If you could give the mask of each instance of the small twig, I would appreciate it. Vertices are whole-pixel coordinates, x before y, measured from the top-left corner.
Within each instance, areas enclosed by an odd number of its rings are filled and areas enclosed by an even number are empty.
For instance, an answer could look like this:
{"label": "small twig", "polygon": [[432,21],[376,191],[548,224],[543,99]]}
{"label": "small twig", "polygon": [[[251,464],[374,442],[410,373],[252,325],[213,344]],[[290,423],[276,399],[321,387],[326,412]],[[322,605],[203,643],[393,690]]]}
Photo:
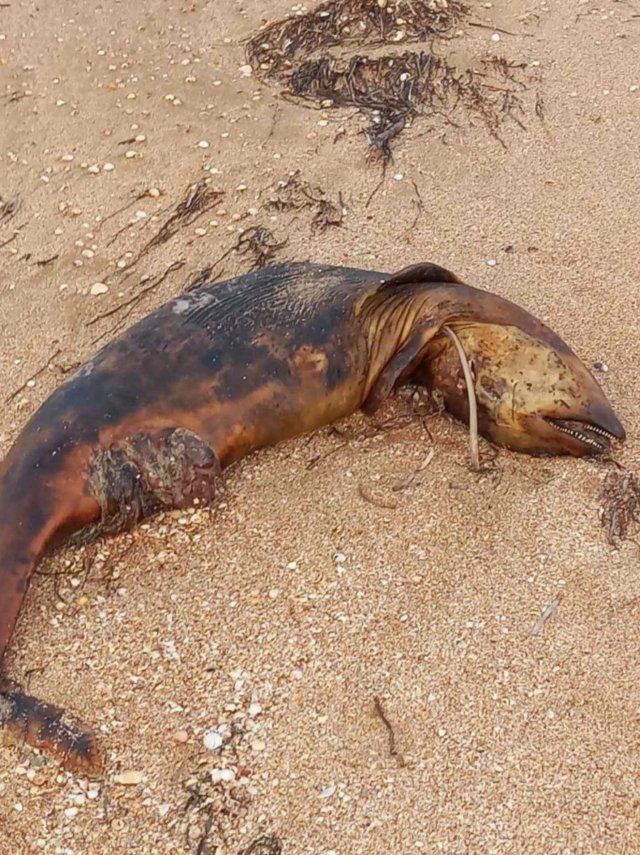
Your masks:
{"label": "small twig", "polygon": [[518,37],[533,37],[533,34],[524,32],[518,33],[514,32],[495,26],[488,24],[480,23],[482,22],[469,21],[468,24],[469,26],[489,30],[496,32]]}
{"label": "small twig", "polygon": [[[144,192],[139,194],[129,202],[109,214],[100,221],[96,230],[100,231],[105,223],[127,210],[137,202],[146,197],[148,193]],[[112,239],[107,245],[109,246],[113,241]]]}
{"label": "small twig", "polygon": [[473,379],[469,363],[463,348],[457,336],[450,327],[444,326],[444,331],[452,341],[457,351],[464,374],[467,391],[469,406],[469,423],[471,455],[471,465],[473,470],[478,472],[480,468],[479,458],[478,435],[477,407]]}
{"label": "small twig", "polygon": [[325,191],[318,187],[314,187],[300,179],[300,170],[296,170],[285,182],[279,182],[275,193],[269,201],[267,206],[278,211],[301,211],[308,208],[314,212],[311,222],[311,231],[323,231],[330,226],[340,226],[344,218],[344,205],[342,194],[338,193],[337,203],[332,201],[326,197]]}
{"label": "small twig", "polygon": [[383,162],[383,166],[382,175],[378,183],[370,194],[365,204],[365,209],[368,208],[372,200],[384,183],[385,179],[386,171],[386,163]]}
{"label": "small twig", "polygon": [[251,269],[262,268],[273,258],[275,253],[287,244],[288,238],[281,242],[276,242],[272,233],[269,229],[260,225],[258,226],[249,228],[241,233],[233,249],[239,254],[253,253],[254,259],[254,263]]}
{"label": "small twig", "polygon": [[207,813],[202,834],[196,850],[196,855],[203,855],[209,848],[208,844],[211,831],[213,824],[213,810],[212,806],[208,806]]}
{"label": "small twig", "polygon": [[318,455],[312,458],[306,466],[306,469],[309,470],[313,469],[318,463],[325,459],[334,454],[349,444],[347,441],[341,444],[322,455]]}
{"label": "small twig", "polygon": [[424,471],[431,462],[434,456],[434,450],[430,449],[419,467],[411,471],[400,481],[392,486],[392,490],[395,492],[405,489],[413,483],[420,472]]}
{"label": "small twig", "polygon": [[270,129],[267,135],[263,141],[262,146],[264,146],[272,136],[275,130],[276,123],[279,115],[280,109],[280,102],[276,101],[274,112],[272,118]]}
{"label": "small twig", "polygon": [[414,201],[416,208],[416,213],[412,224],[406,230],[404,234],[411,232],[416,226],[420,216],[424,211],[424,205],[422,197],[416,182],[412,178],[411,182],[413,186],[416,198]]}
{"label": "small twig", "polygon": [[395,757],[400,766],[405,766],[405,761],[403,755],[397,750],[394,729],[387,717],[379,697],[375,696],[374,701],[375,711],[387,730],[389,745],[389,752],[390,756]]}
{"label": "small twig", "polygon": [[37,266],[43,267],[46,266],[59,258],[59,253],[45,259],[39,260],[35,262]]}
{"label": "small twig", "polygon": [[14,197],[14,198],[0,205],[0,226],[5,224],[17,215],[22,205],[22,201],[20,197]]}
{"label": "small twig", "polygon": [[[107,242],[105,246],[109,247],[114,244],[123,233],[139,224],[139,231],[140,233],[148,226],[156,221],[156,219],[164,215],[171,209],[171,205],[168,205],[141,221],[129,219],[121,228],[117,230]],[[139,199],[135,198],[131,203],[116,211],[102,222],[104,222],[114,216],[133,206]],[[119,271],[121,273],[127,270],[130,265]]]}
{"label": "small twig", "polygon": [[16,103],[22,100],[26,97],[26,92],[18,90],[14,90],[13,92],[0,96],[0,100],[5,100],[9,103]]}
{"label": "small twig", "polygon": [[3,248],[12,242],[18,236],[19,232],[19,230],[15,230],[12,236],[6,240],[1,243],[0,244],[0,248]]}
{"label": "small twig", "polygon": [[560,604],[560,598],[556,598],[547,605],[533,627],[532,634],[535,637],[541,636],[544,628],[547,621],[557,610]]}
{"label": "small twig", "polygon": [[377,498],[373,495],[368,487],[361,483],[358,486],[360,496],[366,501],[371,504],[381,508],[395,510],[398,506],[396,502]]}
{"label": "small twig", "polygon": [[[31,687],[31,679],[33,675],[45,673],[46,669],[44,666],[37,666],[26,669],[20,683],[16,685],[25,689],[25,691],[29,691]],[[2,691],[6,690],[3,685]]]}
{"label": "small twig", "polygon": [[127,300],[95,316],[84,325],[89,327],[102,320],[115,314],[125,308],[131,306],[139,301],[142,297],[162,283],[166,279],[169,274],[183,266],[186,263],[183,259],[172,263],[158,279],[154,280]]}
{"label": "small twig", "polygon": [[142,257],[153,249],[169,241],[182,228],[195,222],[200,218],[224,196],[223,192],[215,190],[208,186],[206,179],[202,179],[188,188],[185,196],[153,237],[148,240],[123,270],[129,271],[138,264]]}
{"label": "small twig", "polygon": [[209,265],[195,272],[192,276],[183,286],[182,290],[185,292],[191,292],[207,284],[211,285],[220,277],[220,273],[214,276],[213,271],[213,265]]}
{"label": "small twig", "polygon": [[62,352],[59,347],[49,358],[43,366],[30,376],[28,380],[24,382],[21,386],[9,395],[5,400],[5,404],[12,402],[27,386],[29,382],[37,377],[45,371],[51,364],[56,357]]}

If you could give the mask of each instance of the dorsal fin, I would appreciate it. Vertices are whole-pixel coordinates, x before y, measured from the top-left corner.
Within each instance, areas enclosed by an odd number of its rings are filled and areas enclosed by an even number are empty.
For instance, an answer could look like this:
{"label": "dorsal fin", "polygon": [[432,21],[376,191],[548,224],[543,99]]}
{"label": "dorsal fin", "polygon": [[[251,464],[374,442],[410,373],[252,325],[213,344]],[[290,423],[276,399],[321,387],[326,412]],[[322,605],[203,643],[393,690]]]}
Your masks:
{"label": "dorsal fin", "polygon": [[403,284],[420,282],[425,283],[445,283],[462,284],[462,281],[455,274],[443,267],[434,263],[424,262],[405,267],[397,273],[384,280],[383,287]]}

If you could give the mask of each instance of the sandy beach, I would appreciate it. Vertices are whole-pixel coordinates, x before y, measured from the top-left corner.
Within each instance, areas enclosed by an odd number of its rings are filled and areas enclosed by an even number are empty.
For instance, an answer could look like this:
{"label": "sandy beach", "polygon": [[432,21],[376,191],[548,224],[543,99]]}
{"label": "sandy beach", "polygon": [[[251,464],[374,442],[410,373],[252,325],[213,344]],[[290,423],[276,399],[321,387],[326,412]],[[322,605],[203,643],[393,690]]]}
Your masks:
{"label": "sandy beach", "polygon": [[[32,584],[4,668],[35,695],[69,709],[96,728],[106,757],[106,775],[97,782],[73,776],[23,746],[0,746],[0,852],[75,855],[191,852],[200,855],[503,855],[633,855],[640,852],[640,563],[635,542],[610,543],[600,522],[601,493],[612,464],[594,460],[536,459],[501,450],[488,474],[470,472],[468,429],[399,393],[373,419],[362,416],[255,455],[228,470],[225,502],[210,510],[166,513],[127,535],[58,553],[44,561]],[[614,455],[631,473],[640,465],[640,300],[639,277],[640,3],[597,0],[475,2],[432,48],[484,87],[490,117],[466,107],[414,116],[390,142],[389,163],[369,143],[370,112],[287,96],[282,82],[248,60],[245,43],[263,27],[309,8],[274,0],[37,3],[13,0],[0,4],[0,212],[0,450],[0,459],[39,404],[98,347],[192,283],[239,275],[262,261],[306,260],[390,271],[427,259],[446,266],[470,283],[510,298],[551,325],[592,369],[628,431]],[[343,55],[420,50],[402,16],[411,4],[388,1],[395,29],[383,47],[344,38]],[[553,611],[537,636],[533,627],[551,603]],[[199,209],[188,209],[196,187]]]}

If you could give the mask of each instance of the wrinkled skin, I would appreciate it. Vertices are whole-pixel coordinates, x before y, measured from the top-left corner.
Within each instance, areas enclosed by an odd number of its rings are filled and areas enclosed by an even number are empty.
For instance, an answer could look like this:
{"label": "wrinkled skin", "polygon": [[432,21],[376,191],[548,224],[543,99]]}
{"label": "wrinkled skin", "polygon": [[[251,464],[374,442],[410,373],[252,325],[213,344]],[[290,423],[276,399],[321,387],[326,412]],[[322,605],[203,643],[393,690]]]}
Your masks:
{"label": "wrinkled skin", "polygon": [[[587,455],[607,452],[611,439],[625,434],[599,386],[568,346],[538,320],[513,303],[461,283],[454,274],[434,264],[415,265],[395,275],[320,265],[294,264],[266,269],[179,296],[112,341],[44,402],[22,431],[0,467],[0,665],[12,633],[34,569],[46,552],[76,533],[115,533],[158,511],[213,501],[220,491],[222,470],[251,452],[329,424],[360,409],[373,413],[397,385],[413,380],[441,392],[448,410],[463,420],[468,419],[467,395],[458,358],[443,330],[447,325],[456,331],[473,366],[482,434],[496,443],[529,453]],[[87,773],[99,771],[102,760],[95,735],[61,710],[30,696],[6,681],[0,689],[0,721],[13,735],[60,758],[69,767]]]}

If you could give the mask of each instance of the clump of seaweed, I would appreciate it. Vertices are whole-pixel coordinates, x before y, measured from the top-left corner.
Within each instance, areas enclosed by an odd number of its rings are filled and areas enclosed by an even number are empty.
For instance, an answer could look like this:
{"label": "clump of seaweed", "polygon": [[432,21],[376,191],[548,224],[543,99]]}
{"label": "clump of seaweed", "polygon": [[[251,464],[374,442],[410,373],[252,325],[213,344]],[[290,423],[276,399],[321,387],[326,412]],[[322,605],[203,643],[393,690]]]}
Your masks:
{"label": "clump of seaweed", "polygon": [[425,41],[434,37],[445,38],[451,36],[460,21],[467,11],[466,6],[457,0],[398,0],[380,3],[369,0],[328,0],[305,14],[291,16],[267,27],[251,39],[248,46],[248,57],[254,69],[264,76],[281,76],[292,69],[296,57],[302,54],[308,55],[321,49],[353,44],[371,46],[391,43]]}
{"label": "clump of seaweed", "polygon": [[240,255],[247,256],[252,260],[248,270],[254,270],[264,267],[273,260],[277,252],[286,246],[288,239],[278,242],[271,231],[262,225],[243,230],[235,242],[212,264],[203,269],[192,278],[185,286],[185,291],[191,291],[205,284],[210,284],[221,276],[225,270],[218,270],[214,276],[213,271],[228,257],[234,252]]}
{"label": "clump of seaweed", "polygon": [[354,107],[369,118],[368,136],[370,143],[387,161],[391,154],[389,144],[415,116],[441,117],[448,125],[455,125],[452,115],[460,108],[481,119],[496,138],[499,125],[506,115],[522,125],[516,114],[523,112],[519,94],[525,87],[517,75],[526,66],[500,57],[492,57],[481,61],[479,69],[458,70],[429,46],[397,53],[347,55],[338,49],[355,45],[360,49],[382,45],[432,42],[451,39],[469,10],[457,0],[401,0],[380,3],[367,0],[332,0],[303,15],[297,15],[271,25],[250,40],[247,49],[248,59],[259,78],[276,80],[283,86],[281,95],[320,104],[324,109]]}
{"label": "clump of seaweed", "polygon": [[321,188],[313,186],[301,178],[300,170],[296,170],[285,180],[279,182],[268,202],[268,207],[279,212],[288,211],[299,211],[307,209],[313,212],[311,223],[312,231],[324,231],[330,226],[341,226],[344,216],[344,205],[341,192],[335,202],[329,199]]}
{"label": "clump of seaweed", "polygon": [[180,229],[190,225],[210,210],[223,197],[224,193],[209,187],[206,179],[202,179],[188,188],[184,197],[178,204],[154,237],[149,240],[140,252],[140,256],[151,249],[167,242]]}
{"label": "clump of seaweed", "polygon": [[262,268],[272,261],[277,251],[286,246],[288,239],[278,242],[271,231],[265,227],[260,225],[247,229],[241,233],[234,248],[236,252],[242,255],[248,255],[252,257],[251,270]]}
{"label": "clump of seaweed", "polygon": [[640,524],[640,478],[623,469],[618,471],[612,471],[606,478],[601,495],[600,519],[608,540],[612,545],[616,545],[625,540],[632,540]]}
{"label": "clump of seaweed", "polygon": [[402,131],[409,120],[418,115],[440,116],[449,124],[455,124],[450,115],[461,107],[481,118],[493,135],[497,136],[501,113],[521,109],[516,90],[492,87],[481,80],[478,74],[470,70],[459,73],[445,60],[428,51],[410,52],[373,58],[357,55],[346,61],[330,57],[308,60],[296,69],[289,81],[289,93],[305,100],[316,100],[337,107],[355,107],[369,115],[370,125],[367,131],[370,143],[388,159],[390,141]]}

